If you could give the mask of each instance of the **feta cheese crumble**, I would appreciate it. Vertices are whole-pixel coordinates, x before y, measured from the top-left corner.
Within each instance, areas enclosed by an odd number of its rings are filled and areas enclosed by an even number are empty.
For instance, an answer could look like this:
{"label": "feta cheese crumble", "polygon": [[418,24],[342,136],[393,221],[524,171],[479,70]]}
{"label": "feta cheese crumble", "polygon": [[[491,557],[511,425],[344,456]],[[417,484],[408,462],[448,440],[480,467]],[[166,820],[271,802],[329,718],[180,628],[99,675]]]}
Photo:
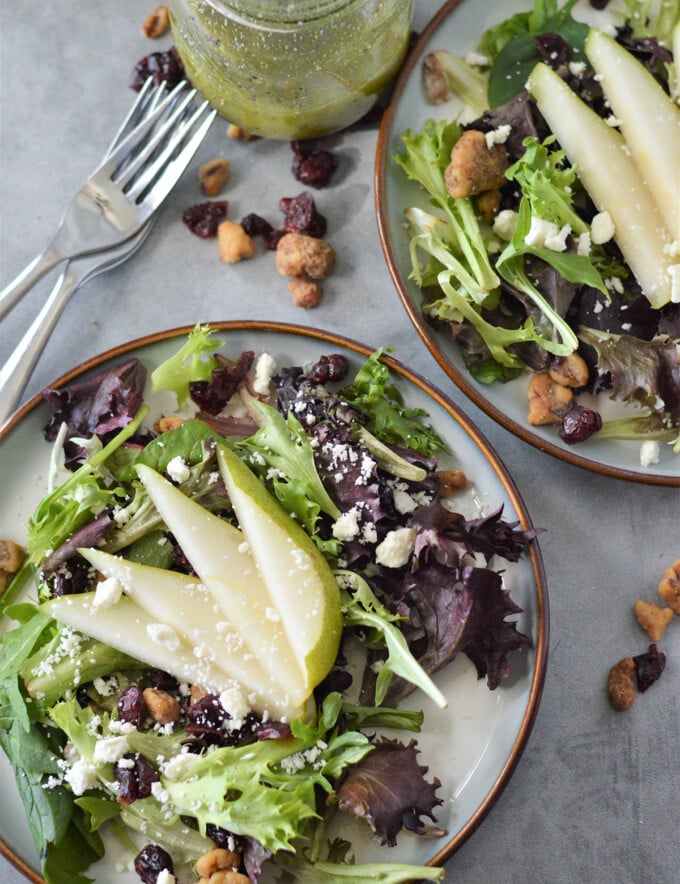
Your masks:
{"label": "feta cheese crumble", "polygon": [[259,394],[264,396],[268,394],[271,381],[277,369],[277,364],[270,354],[263,352],[256,361],[253,385],[253,389]]}
{"label": "feta cheese crumble", "polygon": [[180,645],[180,640],[176,632],[170,626],[159,623],[152,623],[146,626],[146,633],[152,641],[165,647],[171,651],[175,651],[179,649]]}
{"label": "feta cheese crumble", "polygon": [[110,608],[120,600],[124,588],[116,578],[111,577],[99,582],[96,587],[92,605],[94,609],[106,609]]}
{"label": "feta cheese crumble", "polygon": [[191,475],[190,470],[188,466],[181,456],[178,455],[171,459],[167,466],[166,470],[169,477],[175,482],[180,484],[186,481]]}
{"label": "feta cheese crumble", "polygon": [[641,444],[640,451],[640,462],[643,467],[647,467],[654,464],[658,463],[660,458],[660,450],[659,443],[654,440],[646,440]]}
{"label": "feta cheese crumble", "polygon": [[402,527],[388,532],[384,539],[376,548],[376,561],[383,566],[391,568],[399,568],[407,563],[415,545],[416,530],[410,528]]}
{"label": "feta cheese crumble", "polygon": [[611,240],[615,233],[615,226],[609,213],[605,211],[597,214],[593,217],[591,224],[591,238],[593,243],[598,244],[603,244]]}

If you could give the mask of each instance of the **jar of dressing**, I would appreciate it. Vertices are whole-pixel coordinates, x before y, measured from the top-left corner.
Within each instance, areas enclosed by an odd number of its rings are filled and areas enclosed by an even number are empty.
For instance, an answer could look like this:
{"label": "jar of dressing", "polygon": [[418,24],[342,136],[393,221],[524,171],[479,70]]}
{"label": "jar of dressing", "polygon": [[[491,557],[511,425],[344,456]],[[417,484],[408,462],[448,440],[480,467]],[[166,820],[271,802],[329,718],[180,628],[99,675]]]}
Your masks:
{"label": "jar of dressing", "polygon": [[290,140],[314,137],[346,127],[364,115],[397,72],[408,48],[412,16],[412,0],[170,0],[169,7],[174,40],[190,80],[225,119],[259,136]]}

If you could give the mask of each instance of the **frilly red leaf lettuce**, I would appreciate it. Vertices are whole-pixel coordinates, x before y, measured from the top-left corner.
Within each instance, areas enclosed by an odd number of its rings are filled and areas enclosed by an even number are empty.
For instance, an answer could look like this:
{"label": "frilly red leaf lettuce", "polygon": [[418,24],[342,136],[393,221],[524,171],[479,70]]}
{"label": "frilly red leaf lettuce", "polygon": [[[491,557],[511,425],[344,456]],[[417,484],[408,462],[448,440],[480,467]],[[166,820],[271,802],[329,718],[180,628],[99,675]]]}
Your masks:
{"label": "frilly red leaf lettuce", "polygon": [[382,845],[394,846],[399,832],[404,827],[421,835],[426,831],[421,816],[427,816],[434,821],[433,809],[444,802],[435,794],[441,783],[436,777],[431,784],[423,778],[428,769],[420,766],[417,761],[418,753],[413,740],[406,746],[397,741],[382,739],[364,759],[352,767],[336,793],[340,808],[355,817],[366,820],[373,832],[373,840]]}

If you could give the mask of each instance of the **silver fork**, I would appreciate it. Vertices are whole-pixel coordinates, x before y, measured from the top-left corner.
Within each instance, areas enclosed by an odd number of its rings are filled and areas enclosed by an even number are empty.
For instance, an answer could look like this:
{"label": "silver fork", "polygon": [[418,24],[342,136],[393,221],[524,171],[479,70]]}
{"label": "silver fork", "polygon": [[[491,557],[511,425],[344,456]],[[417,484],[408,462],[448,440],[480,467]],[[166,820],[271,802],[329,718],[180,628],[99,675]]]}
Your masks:
{"label": "silver fork", "polygon": [[200,102],[197,108],[193,106],[198,93],[184,81],[158,101],[157,105],[103,161],[80,189],[65,212],[56,235],[51,242],[0,294],[0,319],[51,269],[66,260],[117,246],[137,233],[160,205],[176,183],[208,131],[216,113],[206,101]]}

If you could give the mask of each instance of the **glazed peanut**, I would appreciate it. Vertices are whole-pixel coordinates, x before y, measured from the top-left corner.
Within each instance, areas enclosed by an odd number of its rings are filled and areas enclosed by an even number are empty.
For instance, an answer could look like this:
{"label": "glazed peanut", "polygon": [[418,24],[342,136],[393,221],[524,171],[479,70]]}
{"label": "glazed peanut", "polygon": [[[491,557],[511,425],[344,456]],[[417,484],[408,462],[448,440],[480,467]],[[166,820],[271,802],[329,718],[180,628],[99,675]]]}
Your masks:
{"label": "glazed peanut", "polygon": [[219,224],[217,234],[219,255],[223,263],[235,263],[253,257],[255,250],[254,240],[246,233],[241,224],[227,220]]}
{"label": "glazed peanut", "polygon": [[661,640],[666,628],[675,616],[670,607],[664,607],[639,599],[635,602],[634,609],[634,613],[638,622],[653,642],[657,642]]}
{"label": "glazed peanut", "polygon": [[143,697],[151,717],[156,722],[160,724],[166,724],[173,723],[179,720],[180,714],[180,707],[178,702],[172,695],[165,691],[154,688],[148,688],[143,691]]}
{"label": "glazed peanut", "polygon": [[155,432],[160,434],[179,427],[186,421],[182,418],[170,416],[168,417],[161,417],[153,424]]}
{"label": "glazed peanut", "polygon": [[676,614],[680,614],[680,558],[674,564],[665,571],[658,587],[658,593]]}
{"label": "glazed peanut", "polygon": [[472,129],[465,132],[452,149],[450,162],[445,171],[445,180],[448,193],[455,198],[463,198],[480,194],[487,191],[499,189],[505,182],[504,174],[510,164],[507,153],[502,144],[495,144],[489,149],[484,133]]}
{"label": "glazed peanut", "polygon": [[293,278],[308,277],[315,279],[324,278],[330,274],[334,268],[336,259],[336,253],[332,246],[324,240],[298,233],[287,233],[278,243],[276,253],[276,265],[278,270],[282,275]]}
{"label": "glazed peanut", "polygon": [[216,848],[202,855],[198,860],[196,864],[196,872],[203,878],[210,878],[217,871],[237,870],[240,865],[240,855],[235,851],[222,848]]}
{"label": "glazed peanut", "polygon": [[555,382],[547,372],[539,372],[530,377],[528,387],[528,423],[535,426],[553,423],[561,423],[564,416],[574,402],[573,394],[571,389]]}
{"label": "glazed peanut", "polygon": [[449,497],[458,491],[467,486],[467,478],[464,472],[458,469],[452,469],[450,470],[440,470],[435,472],[434,476],[438,483],[439,495],[444,498]]}
{"label": "glazed peanut", "polygon": [[322,299],[323,293],[323,288],[319,283],[309,280],[298,278],[290,281],[288,287],[290,293],[295,306],[307,309],[312,308],[318,305]]}
{"label": "glazed peanut", "polygon": [[246,130],[234,124],[229,124],[226,131],[227,137],[235,140],[250,141],[254,136]]}
{"label": "glazed peanut", "polygon": [[155,7],[151,13],[146,18],[142,27],[142,34],[149,39],[157,39],[167,32],[169,25],[169,11],[167,5],[160,5]]}
{"label": "glazed peanut", "polygon": [[582,387],[587,383],[589,375],[588,367],[582,357],[576,352],[564,357],[556,357],[552,363],[548,371],[550,376],[555,382],[567,387],[576,388]]}
{"label": "glazed peanut", "polygon": [[636,690],[634,680],[635,665],[632,657],[625,657],[611,668],[608,680],[608,694],[611,705],[618,710],[624,710],[630,707],[635,700]]}
{"label": "glazed peanut", "polygon": [[221,193],[228,179],[230,168],[229,160],[225,158],[217,158],[201,165],[199,169],[199,184],[204,194],[208,196],[216,196]]}

